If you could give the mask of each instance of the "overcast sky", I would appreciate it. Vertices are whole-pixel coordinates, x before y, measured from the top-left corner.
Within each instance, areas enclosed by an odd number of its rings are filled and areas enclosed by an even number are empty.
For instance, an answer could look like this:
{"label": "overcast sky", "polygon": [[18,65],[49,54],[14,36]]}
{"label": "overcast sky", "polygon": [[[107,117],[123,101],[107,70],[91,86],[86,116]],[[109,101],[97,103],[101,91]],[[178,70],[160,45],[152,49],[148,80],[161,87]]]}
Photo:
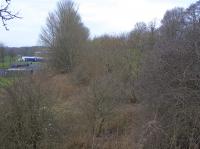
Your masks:
{"label": "overcast sky", "polygon": [[[134,26],[136,22],[143,21],[147,23],[153,20],[157,20],[159,23],[167,9],[171,9],[178,6],[186,8],[192,3],[196,2],[198,0],[76,0],[74,1],[79,7],[79,12],[85,25],[90,29],[91,36],[96,36],[107,33],[111,34],[116,33],[120,33],[130,31]],[[7,46],[31,46],[38,45],[39,37],[41,30],[42,26],[44,26],[49,12],[54,10],[56,8],[56,4],[59,0],[12,0],[12,9],[20,12],[20,16],[24,19],[18,19],[8,22],[9,31],[5,31],[5,30],[0,24],[0,42]],[[1,2],[5,0],[0,0]]]}

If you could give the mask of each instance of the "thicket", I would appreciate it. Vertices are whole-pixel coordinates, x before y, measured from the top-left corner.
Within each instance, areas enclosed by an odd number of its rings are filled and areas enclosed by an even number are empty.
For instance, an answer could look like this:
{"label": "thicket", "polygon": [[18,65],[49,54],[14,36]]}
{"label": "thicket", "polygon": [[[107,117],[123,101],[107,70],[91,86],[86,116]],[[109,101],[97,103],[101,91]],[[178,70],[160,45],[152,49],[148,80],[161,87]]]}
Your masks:
{"label": "thicket", "polygon": [[0,119],[0,143],[2,149],[27,149],[50,148],[54,148],[59,147],[59,143],[62,139],[59,134],[61,130],[58,129],[55,117],[55,113],[54,113],[52,108],[54,100],[54,95],[48,93],[51,91],[51,90],[44,87],[42,82],[38,77],[37,79],[33,77],[29,77],[27,78],[18,79],[13,83],[12,87],[9,87],[1,91],[1,96],[0,112],[1,110]]}
{"label": "thicket", "polygon": [[198,1],[186,9],[177,8],[167,11],[161,23],[162,23],[161,27],[157,29],[157,35],[156,42],[153,49],[151,51],[147,51],[145,55],[137,83],[139,99],[146,105],[146,110],[150,118],[145,127],[144,128],[143,138],[141,143],[145,149],[164,149],[168,148],[191,149],[195,149],[200,147],[200,121],[199,117],[200,107],[199,77],[200,71],[199,67],[200,35],[200,1]]}
{"label": "thicket", "polygon": [[[44,29],[41,35],[41,39],[49,49],[49,66],[58,74],[61,72],[68,72],[67,76],[71,76],[71,84],[77,88],[76,95],[70,96],[57,96],[59,90],[48,90],[51,85],[41,83],[48,78],[39,79],[41,77],[18,82],[4,92],[1,102],[1,115],[0,125],[1,141],[4,148],[34,148],[32,149],[44,148],[97,149],[102,148],[109,149],[113,148],[166,149],[196,149],[200,147],[200,91],[199,93],[200,85],[199,81],[200,70],[199,55],[200,49],[200,1],[198,1],[186,9],[180,8],[175,8],[166,12],[162,21],[160,27],[156,27],[156,22],[150,22],[148,25],[142,22],[136,24],[134,29],[129,33],[118,35],[104,35],[93,39],[89,39],[89,32],[82,22],[76,6],[73,2],[67,1],[61,1],[58,5],[58,10],[50,14],[47,20],[47,25]],[[63,100],[67,101],[65,104],[57,103]],[[61,82],[65,85],[66,82]]]}

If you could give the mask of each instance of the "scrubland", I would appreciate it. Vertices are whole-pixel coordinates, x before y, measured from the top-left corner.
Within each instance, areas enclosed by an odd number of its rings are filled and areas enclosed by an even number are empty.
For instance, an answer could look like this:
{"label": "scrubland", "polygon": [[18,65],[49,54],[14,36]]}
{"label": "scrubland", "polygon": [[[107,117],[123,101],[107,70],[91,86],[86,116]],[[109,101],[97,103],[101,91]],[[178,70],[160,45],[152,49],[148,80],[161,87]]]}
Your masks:
{"label": "scrubland", "polygon": [[41,39],[44,45],[50,49],[47,54],[48,60],[43,70],[37,73],[15,80],[12,85],[1,89],[0,116],[0,140],[1,148],[6,149],[89,149],[196,149],[200,148],[200,89],[199,79],[200,67],[199,63],[200,37],[200,19],[199,15],[200,1],[198,1],[186,9],[180,8],[175,8],[166,12],[161,22],[161,26],[157,27],[155,22],[150,22],[148,25],[142,22],[136,24],[133,30],[128,33],[113,35],[105,35],[91,39],[89,37],[89,30],[82,22],[76,6],[73,2],[67,1],[61,1],[58,5],[56,12],[50,13],[45,26],[41,34]]}

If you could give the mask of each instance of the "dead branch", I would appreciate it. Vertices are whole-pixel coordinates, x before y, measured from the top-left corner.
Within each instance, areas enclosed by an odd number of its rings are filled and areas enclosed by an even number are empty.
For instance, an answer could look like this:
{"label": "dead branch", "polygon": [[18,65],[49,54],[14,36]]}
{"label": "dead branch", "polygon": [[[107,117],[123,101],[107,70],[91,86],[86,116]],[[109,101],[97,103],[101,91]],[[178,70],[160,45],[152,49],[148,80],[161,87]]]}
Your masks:
{"label": "dead branch", "polygon": [[20,13],[16,12],[18,13],[13,13],[13,12],[9,10],[9,7],[11,3],[11,0],[5,0],[5,4],[1,4],[0,9],[0,18],[2,21],[2,25],[6,28],[4,29],[9,30],[7,26],[7,23],[6,22],[15,18],[22,18],[17,15]]}

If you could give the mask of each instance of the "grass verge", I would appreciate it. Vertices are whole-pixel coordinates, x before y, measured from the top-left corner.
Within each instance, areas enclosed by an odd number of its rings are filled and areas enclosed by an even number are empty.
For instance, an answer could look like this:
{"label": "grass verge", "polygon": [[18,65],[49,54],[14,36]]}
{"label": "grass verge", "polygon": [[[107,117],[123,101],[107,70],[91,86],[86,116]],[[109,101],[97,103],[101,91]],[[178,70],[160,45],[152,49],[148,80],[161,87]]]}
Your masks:
{"label": "grass verge", "polygon": [[2,88],[10,86],[12,83],[12,78],[0,77],[0,88]]}

